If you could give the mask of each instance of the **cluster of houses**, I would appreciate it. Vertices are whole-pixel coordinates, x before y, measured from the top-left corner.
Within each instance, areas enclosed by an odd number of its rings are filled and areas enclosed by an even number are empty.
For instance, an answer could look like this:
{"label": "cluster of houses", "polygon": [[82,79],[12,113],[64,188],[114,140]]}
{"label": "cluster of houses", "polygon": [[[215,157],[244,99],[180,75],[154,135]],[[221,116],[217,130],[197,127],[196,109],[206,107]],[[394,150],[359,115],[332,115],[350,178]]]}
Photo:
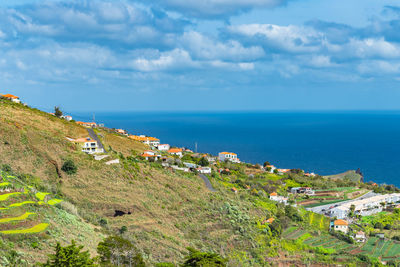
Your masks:
{"label": "cluster of houses", "polygon": [[325,213],[329,216],[343,219],[347,218],[350,214],[353,209],[354,215],[366,216],[378,213],[384,210],[382,209],[389,205],[394,205],[400,201],[400,193],[394,193],[392,194],[381,195],[377,195],[370,197],[366,198],[347,202],[343,204],[335,206]]}

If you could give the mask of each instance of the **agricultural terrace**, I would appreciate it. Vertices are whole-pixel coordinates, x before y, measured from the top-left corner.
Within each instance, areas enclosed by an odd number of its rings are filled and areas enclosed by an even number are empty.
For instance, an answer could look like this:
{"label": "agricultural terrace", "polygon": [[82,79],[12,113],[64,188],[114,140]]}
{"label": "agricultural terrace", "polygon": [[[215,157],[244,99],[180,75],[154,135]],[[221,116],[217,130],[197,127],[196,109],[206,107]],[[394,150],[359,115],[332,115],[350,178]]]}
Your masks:
{"label": "agricultural terrace", "polygon": [[41,221],[41,217],[38,213],[30,211],[36,206],[56,205],[63,201],[59,199],[50,199],[50,193],[38,192],[32,187],[24,185],[19,181],[17,177],[8,174],[4,172],[0,172],[0,234],[4,235],[27,234],[33,234],[45,231],[48,227],[49,223]]}

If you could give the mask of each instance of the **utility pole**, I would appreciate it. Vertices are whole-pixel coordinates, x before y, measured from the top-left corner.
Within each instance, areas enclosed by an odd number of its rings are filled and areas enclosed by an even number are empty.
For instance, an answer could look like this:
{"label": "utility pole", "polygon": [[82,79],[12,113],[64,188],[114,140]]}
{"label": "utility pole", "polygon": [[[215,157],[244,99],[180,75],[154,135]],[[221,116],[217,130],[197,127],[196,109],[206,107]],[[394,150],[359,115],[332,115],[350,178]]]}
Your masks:
{"label": "utility pole", "polygon": [[196,141],[195,144],[195,153],[197,153],[197,146],[198,146]]}
{"label": "utility pole", "polygon": [[95,122],[95,113],[93,113],[93,122]]}

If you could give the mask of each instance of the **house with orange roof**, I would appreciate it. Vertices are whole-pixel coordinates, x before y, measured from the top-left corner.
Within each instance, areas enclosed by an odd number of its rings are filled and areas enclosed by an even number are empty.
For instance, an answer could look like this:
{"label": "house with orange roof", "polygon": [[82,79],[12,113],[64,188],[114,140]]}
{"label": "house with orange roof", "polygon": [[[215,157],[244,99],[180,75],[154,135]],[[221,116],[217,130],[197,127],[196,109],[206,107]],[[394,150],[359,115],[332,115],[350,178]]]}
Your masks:
{"label": "house with orange roof", "polygon": [[100,153],[104,153],[104,150],[98,145],[97,141],[93,140],[89,137],[85,137],[87,138],[80,138],[76,139],[68,138],[67,139],[76,145],[80,146],[82,148],[82,152],[84,152],[90,154]]}
{"label": "house with orange roof", "polygon": [[128,135],[127,131],[123,129],[115,129],[115,132],[123,135]]}
{"label": "house with orange roof", "polygon": [[349,223],[345,220],[341,219],[338,219],[333,222],[333,230],[336,231],[340,231],[344,233],[348,233],[349,229],[348,228]]}
{"label": "house with orange roof", "polygon": [[366,242],[366,238],[367,240],[365,232],[361,231],[357,232],[354,236],[354,240],[357,242],[362,243]]}
{"label": "house with orange roof", "polygon": [[12,101],[13,102],[17,103],[21,103],[20,98],[17,96],[10,94],[1,94],[2,97]]}
{"label": "house with orange roof", "polygon": [[180,148],[170,148],[168,151],[168,153],[172,155],[176,155],[180,157],[184,156],[183,155],[183,150]]}
{"label": "house with orange roof", "polygon": [[267,171],[271,173],[273,173],[276,168],[274,165],[267,165],[264,167],[265,171]]}
{"label": "house with orange roof", "polygon": [[154,137],[150,137],[143,135],[130,135],[129,138],[130,138],[137,141],[141,142],[152,147],[158,147],[156,146],[160,145],[160,140]]}
{"label": "house with orange roof", "polygon": [[233,188],[232,186],[231,191],[236,194],[238,191],[234,186]]}
{"label": "house with orange roof", "polygon": [[289,169],[277,169],[278,173],[281,174],[287,173],[291,170]]}
{"label": "house with orange roof", "polygon": [[276,192],[272,192],[274,193],[271,193],[269,198],[271,199],[269,200],[275,201],[279,203],[282,203],[286,205],[288,201],[288,198],[281,196],[279,196]]}
{"label": "house with orange roof", "polygon": [[156,152],[151,150],[147,150],[146,152],[145,150],[141,156],[145,158],[147,160],[152,160],[156,161],[160,159],[161,157],[162,156],[156,153]]}
{"label": "house with orange roof", "polygon": [[240,161],[236,153],[230,152],[220,152],[218,156],[219,160],[224,162],[225,161],[230,161],[236,163],[240,163]]}
{"label": "house with orange roof", "polygon": [[77,124],[87,128],[92,128],[97,127],[97,124],[94,122],[88,122],[76,121]]}

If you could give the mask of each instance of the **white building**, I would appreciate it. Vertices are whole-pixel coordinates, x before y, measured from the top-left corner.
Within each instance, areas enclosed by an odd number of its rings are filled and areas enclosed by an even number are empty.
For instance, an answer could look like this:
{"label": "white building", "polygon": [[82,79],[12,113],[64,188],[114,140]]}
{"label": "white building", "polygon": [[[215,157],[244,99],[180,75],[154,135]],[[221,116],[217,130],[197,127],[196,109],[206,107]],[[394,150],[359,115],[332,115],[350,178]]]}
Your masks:
{"label": "white building", "polygon": [[220,152],[218,157],[220,161],[229,161],[237,163],[240,163],[240,161],[237,156],[237,154],[230,152]]}
{"label": "white building", "polygon": [[202,167],[198,168],[198,171],[203,174],[211,174],[211,167]]}
{"label": "white building", "polygon": [[20,98],[17,96],[16,96],[9,94],[4,94],[4,95],[2,94],[1,96],[9,100],[10,100],[15,103],[21,103]]}
{"label": "white building", "polygon": [[344,220],[340,219],[333,221],[333,230],[335,231],[339,231],[345,233],[349,232],[348,231],[348,222]]}
{"label": "white building", "polygon": [[288,198],[281,196],[279,196],[276,192],[272,192],[274,193],[271,193],[269,198],[271,199],[269,200],[275,201],[279,203],[283,203],[283,204],[287,205],[288,199]]}
{"label": "white building", "polygon": [[98,146],[98,145],[97,141],[90,139],[92,138],[86,137],[88,138],[80,138],[76,139],[66,138],[70,141],[77,145],[81,146],[83,152],[90,154],[100,153],[104,153],[104,150]]}
{"label": "white building", "polygon": [[71,121],[73,119],[72,116],[67,115],[63,115],[63,116],[60,117],[64,119],[66,119],[64,120]]}
{"label": "white building", "polygon": [[172,155],[178,155],[176,156],[182,157],[183,155],[183,150],[179,148],[172,148],[168,150],[168,153]]}
{"label": "white building", "polygon": [[154,137],[149,137],[142,135],[139,136],[135,135],[130,135],[129,138],[130,138],[137,141],[141,142],[152,147],[158,147],[160,144],[160,140]]}
{"label": "white building", "polygon": [[330,212],[330,217],[336,217],[342,219],[346,218],[350,212],[352,205],[354,205],[354,214],[356,215],[367,216],[381,212],[383,208],[382,204],[386,205],[389,204],[394,204],[400,201],[400,193],[392,193],[394,194],[378,195],[363,199],[351,201],[345,203],[334,208]]}
{"label": "white building", "polygon": [[143,157],[147,160],[154,159],[156,161],[160,159],[161,157],[162,156],[156,153],[157,152],[150,150],[146,150],[148,151],[144,151],[143,155],[142,153],[142,157]]}
{"label": "white building", "polygon": [[354,240],[357,242],[362,243],[366,242],[366,236],[364,232],[362,231],[360,231],[356,233],[354,237]]}
{"label": "white building", "polygon": [[168,151],[170,149],[170,145],[168,144],[159,144],[157,147],[158,150],[161,151]]}

